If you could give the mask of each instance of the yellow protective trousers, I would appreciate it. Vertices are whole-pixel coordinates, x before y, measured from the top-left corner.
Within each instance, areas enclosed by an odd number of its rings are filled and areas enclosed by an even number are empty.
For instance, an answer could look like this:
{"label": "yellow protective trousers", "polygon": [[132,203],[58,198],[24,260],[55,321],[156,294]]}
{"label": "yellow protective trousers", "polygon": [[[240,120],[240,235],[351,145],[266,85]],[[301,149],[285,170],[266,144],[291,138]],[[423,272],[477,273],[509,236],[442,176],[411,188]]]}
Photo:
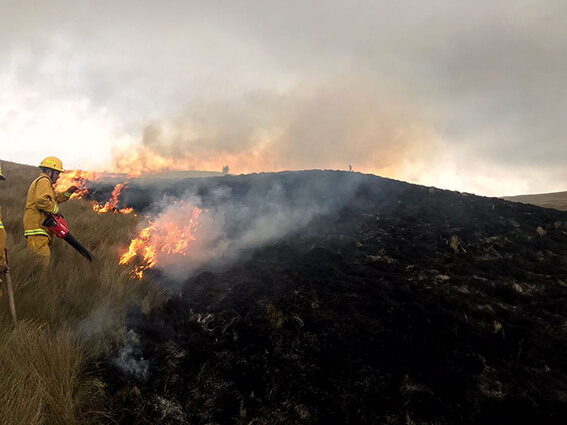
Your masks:
{"label": "yellow protective trousers", "polygon": [[31,235],[27,237],[27,245],[30,250],[41,257],[44,267],[49,265],[51,253],[50,248],[50,240],[47,236],[41,235]]}

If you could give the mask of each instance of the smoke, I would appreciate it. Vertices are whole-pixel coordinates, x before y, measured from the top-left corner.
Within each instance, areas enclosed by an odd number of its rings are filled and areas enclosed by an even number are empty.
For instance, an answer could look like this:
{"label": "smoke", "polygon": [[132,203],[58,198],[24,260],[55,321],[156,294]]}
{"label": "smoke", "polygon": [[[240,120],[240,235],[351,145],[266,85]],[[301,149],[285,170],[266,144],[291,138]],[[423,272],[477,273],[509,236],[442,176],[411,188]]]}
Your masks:
{"label": "smoke", "polygon": [[[118,170],[189,169],[221,170],[225,164],[235,173],[305,168],[334,168],[367,171],[405,180],[494,195],[530,191],[564,190],[566,179],[564,168],[566,123],[563,117],[567,98],[564,23],[567,2],[556,0],[444,2],[338,1],[301,2],[244,0],[239,2],[152,1],[93,2],[33,1],[33,7],[24,7],[21,1],[3,0],[0,11],[0,135],[3,159],[36,165],[47,154],[64,157],[66,167],[103,170],[111,167],[111,149],[116,149],[114,165]],[[438,163],[445,163],[456,172],[438,172]],[[447,159],[432,161],[430,152],[443,153]]]}
{"label": "smoke", "polygon": [[123,346],[111,360],[112,363],[126,374],[140,380],[146,380],[148,375],[149,367],[149,361],[142,356],[141,343],[138,335],[133,330],[129,330],[126,336],[126,339]]}
{"label": "smoke", "polygon": [[355,170],[388,174],[408,163],[425,162],[443,148],[440,138],[421,115],[398,96],[394,96],[385,89],[361,77],[345,76],[323,84],[298,86],[287,92],[258,92],[242,97],[211,100],[197,99],[189,104],[185,113],[174,120],[149,122],[144,130],[141,145],[130,150],[114,151],[114,166],[116,170],[130,172],[135,170],[178,169],[220,170],[227,164],[233,173],[321,168],[347,169],[351,163]]}
{"label": "smoke", "polygon": [[[199,270],[224,268],[251,255],[255,250],[281,240],[300,231],[304,231],[316,220],[337,212],[342,208],[353,203],[360,187],[366,176],[353,173],[315,172],[267,174],[239,178],[233,177],[204,179],[195,187],[190,188],[179,198],[165,197],[153,204],[152,208],[155,212],[150,221],[155,233],[148,243],[165,248],[157,249],[156,266],[170,279],[180,282]],[[179,241],[188,241],[186,249],[179,250]],[[193,213],[195,207],[202,210],[198,217]],[[170,238],[167,244],[162,243],[164,238]],[[197,222],[196,226],[191,225],[193,221]],[[194,229],[188,234],[188,228]]]}
{"label": "smoke", "polygon": [[[256,199],[250,197],[244,200],[223,201],[219,198],[210,200],[215,204],[204,210],[198,221],[198,227],[194,234],[195,239],[190,244],[184,254],[171,254],[163,253],[159,255],[158,266],[170,279],[183,280],[201,267],[216,268],[228,266],[241,258],[247,252],[275,241],[308,225],[315,216],[323,212],[323,208],[313,205],[294,206],[287,204],[279,192],[279,187],[274,187],[272,193],[266,193],[265,204],[260,206]],[[187,219],[187,205],[203,205],[204,201],[192,196],[187,200],[168,205],[161,214],[156,217],[155,223],[184,223]]]}
{"label": "smoke", "polygon": [[81,343],[89,346],[92,352],[102,354],[109,353],[114,349],[115,345],[122,342],[126,335],[126,328],[122,326],[117,327],[117,323],[122,323],[123,317],[123,313],[120,311],[107,305],[103,305],[89,314],[86,318],[79,322],[73,330],[75,338]]}

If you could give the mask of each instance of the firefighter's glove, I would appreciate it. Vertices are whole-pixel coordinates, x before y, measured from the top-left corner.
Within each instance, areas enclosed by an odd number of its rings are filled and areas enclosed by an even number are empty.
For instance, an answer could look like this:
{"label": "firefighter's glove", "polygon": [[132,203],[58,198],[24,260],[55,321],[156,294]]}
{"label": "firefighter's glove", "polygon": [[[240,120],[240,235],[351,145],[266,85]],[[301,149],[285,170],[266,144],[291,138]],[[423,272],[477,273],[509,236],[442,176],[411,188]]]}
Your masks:
{"label": "firefighter's glove", "polygon": [[72,185],[74,186],[69,187],[66,192],[70,194],[73,194],[74,193],[78,190],[77,186]]}

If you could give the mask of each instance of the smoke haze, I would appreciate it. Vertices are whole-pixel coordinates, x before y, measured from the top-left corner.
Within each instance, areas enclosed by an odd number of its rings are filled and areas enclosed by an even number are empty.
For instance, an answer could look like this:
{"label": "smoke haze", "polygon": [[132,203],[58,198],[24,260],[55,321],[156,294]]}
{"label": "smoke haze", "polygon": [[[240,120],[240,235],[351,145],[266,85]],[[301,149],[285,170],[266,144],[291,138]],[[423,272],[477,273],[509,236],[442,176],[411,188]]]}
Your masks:
{"label": "smoke haze", "polygon": [[[295,175],[287,173],[250,176],[245,180],[233,177],[209,179],[188,190],[177,199],[169,195],[155,202],[149,207],[150,216],[149,220],[157,231],[156,236],[171,235],[173,241],[188,240],[190,235],[180,236],[196,216],[192,213],[194,206],[203,210],[197,221],[198,225],[186,250],[181,254],[162,251],[158,253],[156,266],[170,279],[184,281],[187,277],[203,268],[209,269],[224,268],[252,254],[254,250],[279,241],[300,231],[304,232],[312,222],[339,213],[343,207],[356,205],[361,200],[354,200],[363,184],[377,183],[373,180],[369,183],[368,176],[353,173],[302,172]],[[153,194],[153,190],[149,187],[146,193]]]}
{"label": "smoke haze", "polygon": [[153,122],[145,127],[141,147],[134,156],[129,150],[115,156],[117,170],[129,170],[132,165],[146,164],[141,168],[151,169],[156,160],[177,169],[197,168],[204,165],[213,170],[220,170],[226,164],[237,173],[270,170],[321,168],[345,169],[352,163],[357,169],[379,173],[391,172],[405,163],[427,162],[444,147],[439,136],[418,113],[394,98],[390,93],[359,81],[344,79],[330,82],[324,85],[297,88],[287,93],[278,94],[258,93],[233,102],[205,100],[195,103],[183,116],[168,122]]}
{"label": "smoke haze", "polygon": [[350,163],[354,169],[430,185],[494,195],[565,190],[566,125],[562,113],[567,106],[565,49],[567,45],[563,21],[567,6],[562,0],[478,1],[473,3],[432,0],[417,2],[356,1],[245,1],[234,3],[172,0],[158,3],[146,0],[117,2],[6,1],[0,7],[0,98],[0,134],[2,159],[34,164],[47,155],[62,156],[68,168],[132,169],[132,158],[142,164],[215,170],[227,164],[233,173],[310,168],[347,168]]}

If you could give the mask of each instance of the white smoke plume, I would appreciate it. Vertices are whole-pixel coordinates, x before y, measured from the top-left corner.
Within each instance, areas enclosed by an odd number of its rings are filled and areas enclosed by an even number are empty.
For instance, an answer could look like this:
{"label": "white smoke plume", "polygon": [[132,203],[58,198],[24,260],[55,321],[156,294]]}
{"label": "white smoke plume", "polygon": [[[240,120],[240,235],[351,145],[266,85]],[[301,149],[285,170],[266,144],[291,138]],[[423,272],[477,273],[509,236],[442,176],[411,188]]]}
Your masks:
{"label": "white smoke plume", "polygon": [[205,265],[215,268],[229,265],[239,259],[244,252],[268,244],[304,227],[318,214],[322,213],[323,209],[314,205],[293,206],[285,203],[282,198],[277,199],[277,186],[274,193],[268,195],[267,203],[262,206],[237,202],[228,202],[213,207],[205,208],[202,201],[196,197],[192,197],[182,202],[177,202],[167,205],[161,213],[152,221],[161,226],[166,222],[168,227],[186,224],[190,217],[188,213],[195,205],[204,209],[198,220],[198,225],[194,234],[195,239],[189,243],[188,248],[181,254],[163,252],[158,254],[158,268],[166,273],[169,278],[184,279],[194,271]]}
{"label": "white smoke plume", "polygon": [[[233,264],[254,251],[304,229],[316,219],[336,211],[352,201],[363,175],[348,172],[348,178],[331,179],[325,172],[305,177],[302,173],[258,175],[256,179],[248,177],[246,186],[237,184],[225,185],[222,178],[218,178],[205,194],[194,188],[179,199],[168,197],[161,199],[152,206],[156,213],[148,220],[153,230],[148,242],[157,248],[152,248],[157,254],[155,268],[163,271],[168,278],[179,281],[186,279],[197,270],[222,268]],[[199,215],[195,214],[194,207],[203,211]],[[330,173],[336,176],[341,174]]]}
{"label": "white smoke plume", "polygon": [[147,379],[149,368],[149,361],[142,356],[140,338],[133,330],[128,330],[124,344],[115,357],[112,358],[112,363],[128,375],[140,380],[144,380]]}

